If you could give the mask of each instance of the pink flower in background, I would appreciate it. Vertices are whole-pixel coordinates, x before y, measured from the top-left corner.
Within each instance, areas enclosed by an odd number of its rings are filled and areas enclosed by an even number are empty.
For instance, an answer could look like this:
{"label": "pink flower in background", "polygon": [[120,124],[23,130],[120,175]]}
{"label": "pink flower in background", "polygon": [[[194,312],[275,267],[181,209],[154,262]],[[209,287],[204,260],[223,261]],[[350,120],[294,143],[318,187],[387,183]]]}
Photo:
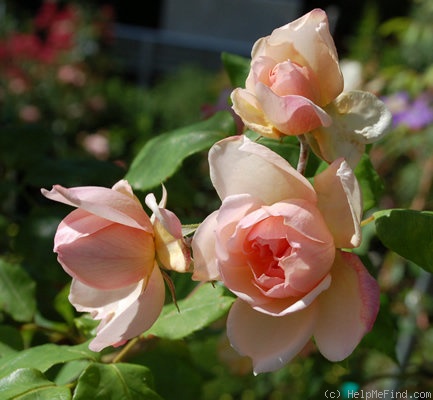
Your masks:
{"label": "pink flower in background", "polygon": [[327,15],[322,9],[315,9],[300,18],[274,30],[271,35],[260,39],[254,44],[251,55],[251,68],[245,83],[245,89],[236,87],[231,96],[234,110],[241,118],[246,127],[265,137],[279,138],[285,135],[297,135],[306,134],[310,146],[317,155],[329,163],[343,156],[352,168],[357,164],[367,144],[375,142],[386,133],[391,123],[391,115],[383,103],[373,94],[357,90],[343,92],[344,82],[334,42],[330,33]]}
{"label": "pink flower in background", "polygon": [[121,180],[110,189],[102,187],[77,187],[68,189],[56,184],[51,191],[41,189],[45,197],[76,207],[60,224],[55,235],[54,251],[58,254],[58,260],[66,272],[73,277],[69,299],[78,311],[91,313],[93,318],[101,321],[97,329],[97,334],[88,347],[97,352],[110,345],[117,346],[149,329],[158,317],[163,307],[165,296],[164,280],[156,259],[162,258],[164,268],[185,272],[188,268],[190,260],[188,251],[183,240],[180,222],[174,214],[164,208],[166,199],[165,189],[162,202],[158,205],[153,194],[147,196],[146,201],[154,213],[153,218],[148,217],[126,180]]}
{"label": "pink flower in background", "polygon": [[359,246],[361,239],[360,221],[362,212],[362,204],[359,186],[351,169],[343,159],[336,160],[324,171],[315,177],[313,185],[277,154],[245,137],[232,137],[215,144],[209,154],[211,179],[222,201],[221,207],[205,219],[194,235],[192,243],[195,269],[193,279],[202,281],[220,280],[238,297],[230,311],[227,323],[227,334],[232,345],[240,354],[252,357],[255,373],[277,370],[303,349],[312,336],[320,352],[331,361],[339,361],[348,356],[373,324],[379,308],[379,287],[355,254],[340,250]]}

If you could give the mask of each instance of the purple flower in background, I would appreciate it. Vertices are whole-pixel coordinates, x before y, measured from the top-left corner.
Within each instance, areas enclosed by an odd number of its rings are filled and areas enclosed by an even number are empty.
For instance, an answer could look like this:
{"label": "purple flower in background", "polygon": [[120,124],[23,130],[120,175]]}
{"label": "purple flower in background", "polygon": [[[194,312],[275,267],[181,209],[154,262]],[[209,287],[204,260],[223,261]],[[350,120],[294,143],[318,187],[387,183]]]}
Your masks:
{"label": "purple flower in background", "polygon": [[393,115],[393,125],[395,126],[404,125],[413,130],[420,130],[433,122],[433,94],[428,92],[421,93],[419,96],[412,100],[407,92],[399,92],[383,98],[383,100]]}

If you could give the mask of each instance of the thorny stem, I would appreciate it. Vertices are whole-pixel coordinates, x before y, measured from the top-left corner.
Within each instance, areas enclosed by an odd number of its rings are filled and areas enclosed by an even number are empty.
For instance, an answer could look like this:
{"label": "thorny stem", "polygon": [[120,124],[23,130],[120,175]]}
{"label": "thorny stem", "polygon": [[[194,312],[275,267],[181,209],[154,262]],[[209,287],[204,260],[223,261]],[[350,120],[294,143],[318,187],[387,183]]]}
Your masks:
{"label": "thorny stem", "polygon": [[305,173],[306,168],[309,154],[309,146],[306,139],[304,135],[298,135],[297,137],[299,141],[300,145],[300,152],[298,161],[297,170],[300,174],[304,175]]}

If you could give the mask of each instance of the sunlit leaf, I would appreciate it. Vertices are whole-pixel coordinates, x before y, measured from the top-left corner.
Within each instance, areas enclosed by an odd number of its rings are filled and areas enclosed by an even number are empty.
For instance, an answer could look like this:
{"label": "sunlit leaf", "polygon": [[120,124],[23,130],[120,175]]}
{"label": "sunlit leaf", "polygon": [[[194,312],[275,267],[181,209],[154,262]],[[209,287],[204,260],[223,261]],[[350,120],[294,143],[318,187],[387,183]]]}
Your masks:
{"label": "sunlit leaf", "polygon": [[66,400],[71,399],[71,395],[70,390],[66,387],[57,386],[43,375],[43,373],[36,369],[28,368],[21,368],[0,379],[0,399],[9,399],[32,400],[36,399],[41,400]]}
{"label": "sunlit leaf", "polygon": [[0,308],[12,316],[15,321],[26,322],[32,319],[36,309],[35,292],[35,283],[20,265],[9,263],[1,259],[0,260]]}
{"label": "sunlit leaf", "polygon": [[157,321],[145,335],[150,334],[169,339],[181,339],[200,329],[201,329],[225,315],[235,298],[225,295],[224,288],[220,286],[213,286],[210,284],[204,284],[196,289],[190,296],[178,302],[179,312],[174,304],[169,304],[164,307],[161,315]]}
{"label": "sunlit leaf", "polygon": [[128,172],[125,177],[133,187],[138,190],[146,190],[158,186],[168,178],[174,174],[181,165],[184,159],[191,155],[208,149],[216,142],[228,136],[235,134],[235,126],[233,118],[229,112],[221,112],[206,120],[193,125],[162,134],[153,138],[146,143],[134,160]]}
{"label": "sunlit leaf", "polygon": [[433,212],[397,209],[374,212],[375,225],[377,234],[382,243],[389,249],[420,266],[429,272],[433,272]]}
{"label": "sunlit leaf", "polygon": [[80,377],[77,384],[74,395],[74,400],[86,400],[90,399],[99,400],[116,400],[120,399],[125,400],[162,400],[160,396],[153,390],[153,381],[152,376],[148,368],[134,364],[118,363],[108,364],[92,363],[86,369]]}
{"label": "sunlit leaf", "polygon": [[93,352],[88,349],[88,343],[84,343],[76,346],[70,346],[50,344],[46,344],[34,347],[0,358],[0,377],[5,376],[20,368],[34,368],[44,372],[54,365],[74,360],[82,359],[86,359],[95,361],[99,358],[99,354]]}

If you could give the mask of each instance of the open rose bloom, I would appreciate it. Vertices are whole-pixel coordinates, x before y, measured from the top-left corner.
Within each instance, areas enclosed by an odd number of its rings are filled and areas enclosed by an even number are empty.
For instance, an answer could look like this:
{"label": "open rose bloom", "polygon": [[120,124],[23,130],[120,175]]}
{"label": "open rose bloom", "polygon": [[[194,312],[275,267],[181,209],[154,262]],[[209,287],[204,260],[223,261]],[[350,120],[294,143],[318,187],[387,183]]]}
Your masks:
{"label": "open rose bloom", "polygon": [[340,250],[357,247],[361,242],[360,222],[362,210],[361,194],[353,172],[344,159],[335,160],[327,169],[316,176],[313,185],[278,155],[265,147],[241,136],[225,139],[214,145],[209,154],[211,180],[222,202],[221,207],[204,220],[194,235],[192,245],[195,267],[193,279],[202,281],[219,280],[238,297],[228,314],[227,333],[232,346],[241,354],[252,358],[255,373],[277,370],[291,360],[307,343],[312,336],[321,353],[330,360],[339,361],[351,354],[366,332],[370,330],[377,315],[379,304],[379,287],[355,254]]}
{"label": "open rose bloom", "polygon": [[285,135],[295,135],[308,134],[307,138],[316,154],[329,163],[343,156],[352,167],[357,163],[367,144],[378,140],[387,130],[391,122],[391,115],[382,102],[370,93],[356,90],[343,93],[344,83],[334,42],[330,33],[326,13],[320,9],[315,9],[302,17],[273,31],[271,35],[260,39],[254,44],[251,55],[251,68],[245,83],[245,88],[236,88],[231,95],[234,110],[241,118],[247,127],[263,136],[274,138],[279,138]]}
{"label": "open rose bloom", "polygon": [[101,320],[97,330],[97,334],[88,347],[97,352],[110,345],[117,346],[149,329],[159,316],[165,301],[165,287],[163,277],[156,259],[160,260],[164,268],[185,272],[189,265],[189,252],[183,240],[180,222],[176,216],[165,208],[166,194],[164,189],[163,198],[159,206],[152,194],[147,196],[146,203],[154,214],[149,218],[127,181],[121,180],[110,189],[102,187],[85,187],[65,188],[56,184],[50,192],[42,188],[42,192],[47,198],[76,207],[59,225],[54,240],[54,250],[58,255],[58,260],[66,272],[73,277],[69,299],[78,311],[91,313],[94,319]]}

